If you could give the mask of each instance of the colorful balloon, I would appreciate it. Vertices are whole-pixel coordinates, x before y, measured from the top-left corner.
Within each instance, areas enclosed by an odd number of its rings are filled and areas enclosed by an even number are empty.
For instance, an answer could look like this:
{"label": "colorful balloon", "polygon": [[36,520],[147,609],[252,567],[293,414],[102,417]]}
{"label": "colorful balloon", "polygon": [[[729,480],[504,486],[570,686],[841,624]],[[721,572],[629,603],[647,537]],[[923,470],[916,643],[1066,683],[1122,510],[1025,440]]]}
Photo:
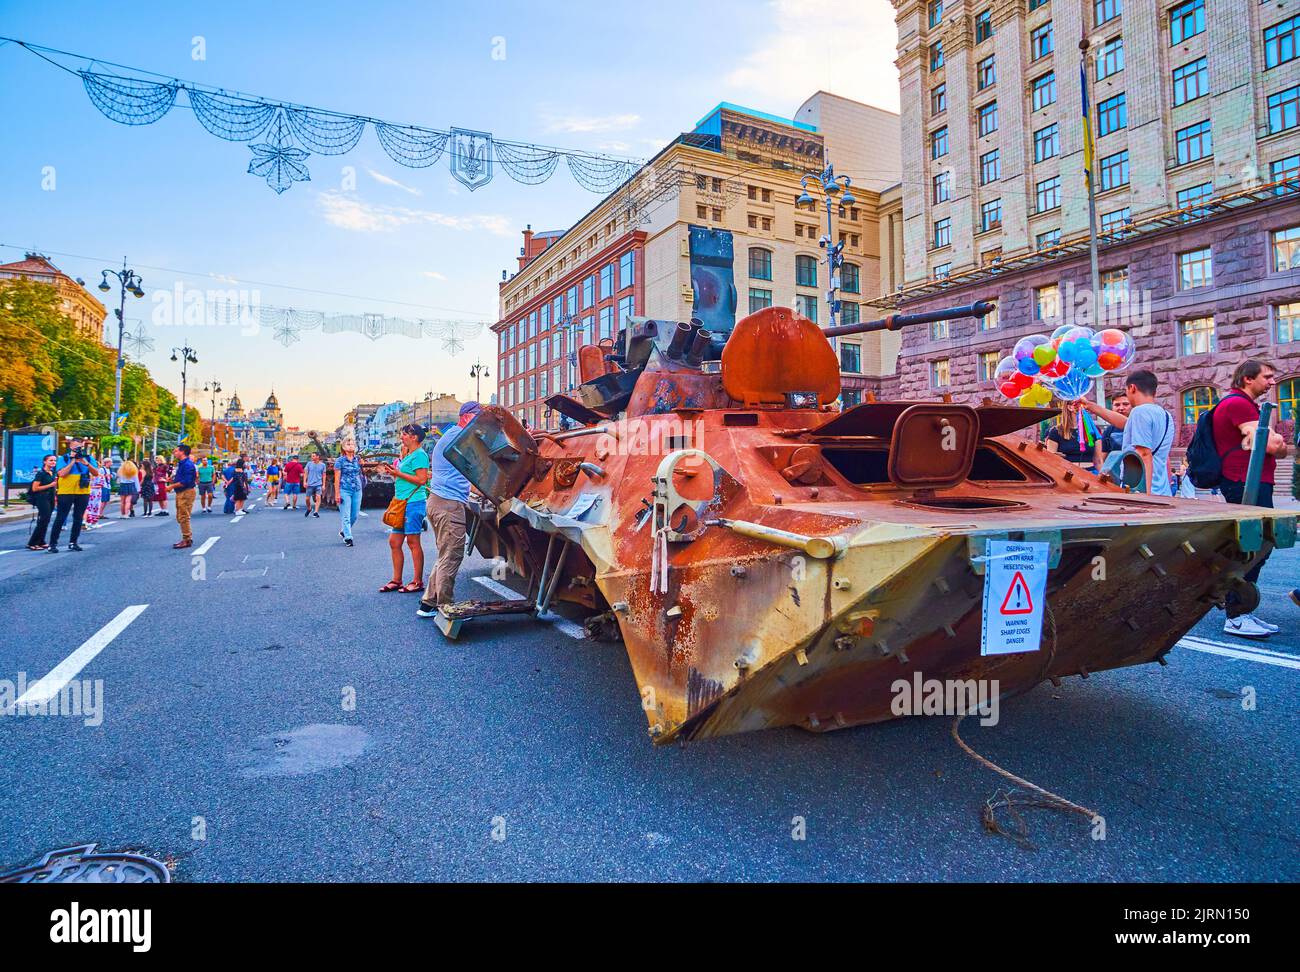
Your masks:
{"label": "colorful balloon", "polygon": [[1088,377],[1086,373],[1076,368],[1071,368],[1069,372],[1051,382],[1051,388],[1056,397],[1065,402],[1077,401],[1087,396],[1093,386],[1093,379]]}

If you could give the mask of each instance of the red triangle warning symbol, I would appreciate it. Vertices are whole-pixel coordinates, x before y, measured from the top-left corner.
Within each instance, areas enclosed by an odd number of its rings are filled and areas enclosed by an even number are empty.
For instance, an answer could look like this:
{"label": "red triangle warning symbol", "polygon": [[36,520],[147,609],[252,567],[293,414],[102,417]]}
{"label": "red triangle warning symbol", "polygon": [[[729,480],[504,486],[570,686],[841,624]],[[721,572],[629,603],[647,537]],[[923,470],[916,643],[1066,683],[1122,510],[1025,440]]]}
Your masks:
{"label": "red triangle warning symbol", "polygon": [[1032,614],[1034,610],[1030,593],[1028,586],[1021,572],[1017,571],[1014,575],[1006,596],[999,611],[1004,615],[1011,615]]}

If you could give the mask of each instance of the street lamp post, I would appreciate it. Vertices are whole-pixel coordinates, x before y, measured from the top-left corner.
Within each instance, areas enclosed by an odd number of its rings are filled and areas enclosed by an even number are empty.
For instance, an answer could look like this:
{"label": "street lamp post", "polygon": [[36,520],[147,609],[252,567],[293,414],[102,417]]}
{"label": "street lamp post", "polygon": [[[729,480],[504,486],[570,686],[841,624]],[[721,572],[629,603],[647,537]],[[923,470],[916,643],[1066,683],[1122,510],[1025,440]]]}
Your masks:
{"label": "street lamp post", "polygon": [[196,350],[186,345],[181,348],[173,348],[170,360],[174,362],[178,360],[177,354],[181,354],[182,368],[182,387],[181,420],[178,444],[182,443],[185,437],[187,397],[187,368],[189,363],[198,363]]}
{"label": "street lamp post", "polygon": [[488,369],[478,358],[470,370],[470,377],[475,378],[476,382],[476,392],[475,401],[481,401],[481,378],[490,376]]}
{"label": "street lamp post", "polygon": [[220,382],[216,380],[204,384],[204,392],[210,392],[211,396],[210,436],[211,444],[211,450],[215,456],[216,450],[215,421],[215,412],[217,396],[222,390]]}
{"label": "street lamp post", "polygon": [[111,433],[117,436],[120,416],[122,377],[124,365],[123,349],[125,296],[128,292],[137,298],[143,298],[142,279],[135,271],[127,268],[125,258],[122,271],[103,270],[99,290],[105,293],[112,291],[108,279],[110,275],[118,280],[120,289],[120,300],[116,315],[118,323],[117,353],[115,371],[115,388],[114,405],[111,420]]}
{"label": "street lamp post", "polygon": [[810,183],[822,194],[826,216],[826,231],[818,243],[826,250],[829,284],[827,294],[829,321],[831,327],[836,326],[839,309],[838,290],[840,286],[840,271],[842,266],[844,243],[834,239],[833,209],[836,205],[849,206],[857,202],[850,189],[851,179],[847,176],[834,174],[833,166],[829,161],[820,175],[812,174],[805,175],[800,181],[804,191],[796,201],[796,205],[806,205],[815,208],[818,199],[808,191]]}

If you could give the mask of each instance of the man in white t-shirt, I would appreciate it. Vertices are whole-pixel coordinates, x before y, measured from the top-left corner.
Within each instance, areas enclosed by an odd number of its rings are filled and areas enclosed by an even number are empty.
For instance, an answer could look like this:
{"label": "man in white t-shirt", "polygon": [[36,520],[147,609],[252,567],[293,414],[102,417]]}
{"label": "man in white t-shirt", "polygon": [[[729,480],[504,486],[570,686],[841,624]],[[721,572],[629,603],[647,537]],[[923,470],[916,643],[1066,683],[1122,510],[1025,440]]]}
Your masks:
{"label": "man in white t-shirt", "polygon": [[1168,462],[1176,431],[1174,423],[1168,412],[1154,400],[1159,383],[1154,373],[1148,370],[1138,370],[1128,376],[1126,390],[1131,409],[1127,416],[1088,401],[1083,402],[1085,410],[1102,418],[1115,427],[1123,430],[1122,449],[1135,451],[1141,458],[1145,467],[1147,491],[1154,495],[1171,496]]}

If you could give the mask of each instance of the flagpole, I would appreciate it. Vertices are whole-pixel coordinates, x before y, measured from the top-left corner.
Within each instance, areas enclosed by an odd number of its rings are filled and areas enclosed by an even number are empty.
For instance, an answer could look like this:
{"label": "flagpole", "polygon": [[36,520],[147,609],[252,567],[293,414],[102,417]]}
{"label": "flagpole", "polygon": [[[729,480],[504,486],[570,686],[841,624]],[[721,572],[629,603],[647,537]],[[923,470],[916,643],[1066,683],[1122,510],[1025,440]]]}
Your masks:
{"label": "flagpole", "polygon": [[[1102,316],[1098,253],[1096,196],[1093,174],[1094,158],[1094,147],[1091,122],[1087,71],[1090,42],[1085,34],[1078,43],[1081,54],[1080,71],[1082,122],[1084,145],[1084,174],[1088,197],[1090,278],[1092,295],[1092,321],[1094,328]],[[1098,405],[1105,406],[1104,378],[1093,379]]]}

